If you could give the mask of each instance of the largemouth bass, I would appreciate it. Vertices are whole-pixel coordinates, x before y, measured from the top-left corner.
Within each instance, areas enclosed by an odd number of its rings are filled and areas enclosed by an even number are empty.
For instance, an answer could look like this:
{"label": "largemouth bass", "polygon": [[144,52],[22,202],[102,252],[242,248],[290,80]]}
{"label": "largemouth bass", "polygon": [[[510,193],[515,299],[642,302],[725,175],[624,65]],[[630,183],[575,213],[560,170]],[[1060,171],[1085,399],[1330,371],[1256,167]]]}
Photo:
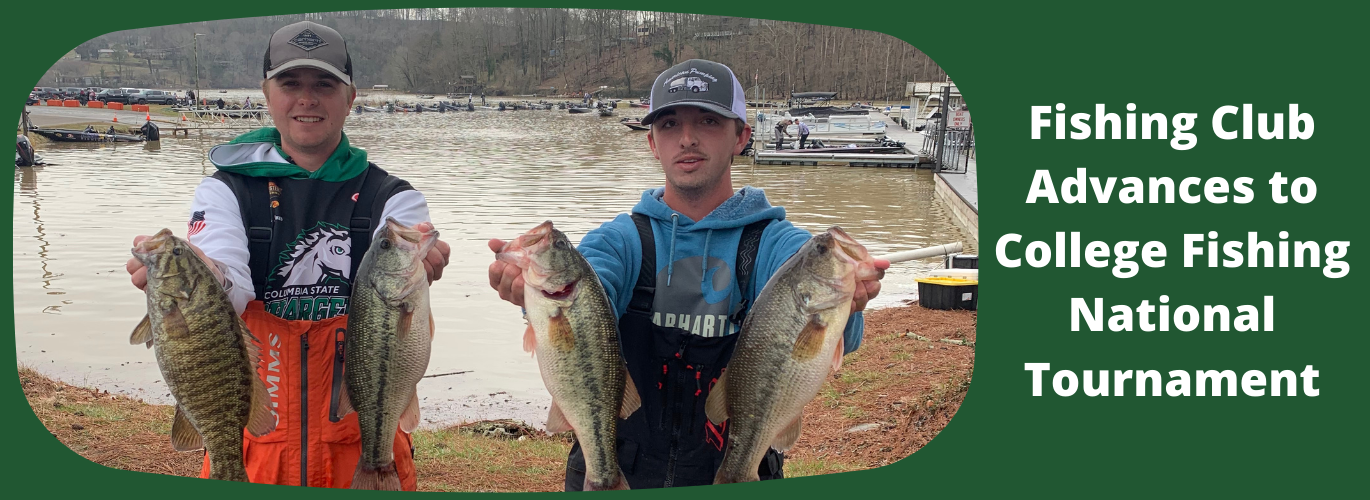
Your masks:
{"label": "largemouth bass", "polygon": [[793,446],[801,432],[803,407],[818,394],[827,376],[840,368],[844,346],[843,333],[851,310],[856,281],[879,276],[866,249],[835,226],[811,239],[774,274],[759,294],[741,330],[731,361],[706,401],[706,416],[716,425],[728,419],[729,435],[724,457],[714,484],[757,481],[760,463],[769,447],[783,452]]}
{"label": "largemouth bass", "polygon": [[135,328],[130,339],[131,344],[147,344],[154,352],[164,380],[176,402],[176,410],[171,430],[172,447],[179,451],[206,450],[210,460],[210,478],[248,482],[243,459],[243,429],[259,437],[275,428],[275,419],[269,406],[269,396],[257,372],[259,356],[253,337],[235,311],[227,295],[207,265],[184,240],[174,237],[169,229],[164,229],[133,248],[133,255],[147,267],[147,315]]}
{"label": "largemouth bass", "polygon": [[618,419],[627,417],[641,406],[641,400],[621,356],[614,310],[593,268],[561,232],[553,228],[549,220],[507,244],[496,258],[522,268],[525,285],[525,307],[528,326],[524,338],[524,350],[535,353],[543,380],[553,399],[547,422],[547,432],[554,433],[573,430],[585,456],[586,466],[584,490],[630,489],[617,461],[616,442]]}
{"label": "largemouth bass", "polygon": [[359,266],[353,283],[344,349],[344,375],[347,389],[333,417],[339,419],[353,411],[357,411],[363,449],[351,485],[351,489],[400,490],[401,485],[394,463],[393,447],[397,428],[411,433],[419,424],[419,408],[416,387],[429,363],[433,325],[430,309],[428,283],[422,260],[437,241],[438,232],[421,233],[387,218],[386,225],[377,233]]}

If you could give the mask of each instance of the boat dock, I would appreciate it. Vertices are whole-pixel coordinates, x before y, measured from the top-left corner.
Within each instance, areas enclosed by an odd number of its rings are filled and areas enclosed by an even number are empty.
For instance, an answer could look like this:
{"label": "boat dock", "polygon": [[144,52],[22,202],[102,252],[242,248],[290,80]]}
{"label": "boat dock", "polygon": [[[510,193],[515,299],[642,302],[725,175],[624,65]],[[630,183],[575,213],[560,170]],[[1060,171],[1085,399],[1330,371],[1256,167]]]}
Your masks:
{"label": "boat dock", "polygon": [[779,152],[773,151],[758,151],[754,160],[755,164],[784,165],[831,165],[861,167],[877,166],[882,167],[897,167],[912,168],[926,163],[926,159],[920,154],[873,154],[851,153],[790,153],[783,150]]}
{"label": "boat dock", "polygon": [[[905,153],[901,154],[819,153],[802,153],[795,150],[757,150],[754,160],[755,164],[788,165],[833,165],[863,167],[884,167],[913,168],[923,165],[932,164],[930,156],[915,150],[923,144],[923,137],[921,133],[904,130],[897,122],[879,112],[871,111],[870,116],[885,122],[884,133],[887,138],[905,143]],[[879,140],[869,136],[848,138],[825,136],[815,137],[811,135],[810,139],[816,139],[831,143],[868,144]],[[795,140],[787,138],[784,142],[789,143]]]}
{"label": "boat dock", "polygon": [[[935,161],[930,152],[919,151],[924,143],[924,133],[905,129],[894,120],[879,112],[870,112],[886,121],[885,137],[905,144],[905,154],[801,153],[797,153],[792,150],[758,150],[753,161],[757,164],[784,165],[831,165],[861,167],[895,167],[914,168],[922,166],[932,167]],[[965,171],[948,171],[936,172],[936,194],[950,207],[954,220],[972,237],[978,241],[978,186],[976,160],[972,154],[968,159]],[[868,137],[857,137],[838,139],[824,137],[825,142],[865,144],[878,140]]]}

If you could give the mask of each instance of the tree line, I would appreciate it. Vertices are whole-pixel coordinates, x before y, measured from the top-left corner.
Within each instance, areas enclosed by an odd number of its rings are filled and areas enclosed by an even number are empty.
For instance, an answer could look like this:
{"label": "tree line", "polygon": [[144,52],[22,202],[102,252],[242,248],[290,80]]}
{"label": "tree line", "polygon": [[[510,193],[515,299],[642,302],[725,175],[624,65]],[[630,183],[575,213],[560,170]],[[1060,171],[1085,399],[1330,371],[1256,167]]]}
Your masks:
{"label": "tree line", "polygon": [[[731,66],[750,95],[783,96],[792,91],[836,91],[842,99],[902,99],[905,81],[941,81],[947,76],[938,65],[918,49],[890,35],[858,29],[723,16],[619,10],[512,8],[424,8],[317,13],[223,20],[134,29],[99,36],[75,48],[82,60],[95,61],[106,48],[104,63],[113,63],[128,86],[130,75],[148,86],[193,87],[198,61],[201,88],[254,87],[261,81],[264,52],[271,32],[287,24],[306,19],[336,28],[347,39],[359,88],[383,83],[397,90],[430,93],[469,91],[494,95],[568,93],[603,90],[608,95],[634,97],[645,95],[656,74],[677,62],[694,57],[714,60]],[[69,63],[60,69],[68,75],[75,71]]]}

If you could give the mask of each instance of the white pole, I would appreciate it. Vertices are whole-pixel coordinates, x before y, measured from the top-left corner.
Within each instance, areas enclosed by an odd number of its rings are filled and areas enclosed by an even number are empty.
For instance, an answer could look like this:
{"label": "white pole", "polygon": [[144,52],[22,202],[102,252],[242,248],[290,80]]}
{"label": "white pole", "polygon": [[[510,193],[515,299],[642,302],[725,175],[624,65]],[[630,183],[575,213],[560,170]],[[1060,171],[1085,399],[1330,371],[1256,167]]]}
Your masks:
{"label": "white pole", "polygon": [[894,263],[958,253],[962,250],[962,242],[953,243],[918,249],[898,252],[890,254],[875,257],[875,258],[887,260]]}

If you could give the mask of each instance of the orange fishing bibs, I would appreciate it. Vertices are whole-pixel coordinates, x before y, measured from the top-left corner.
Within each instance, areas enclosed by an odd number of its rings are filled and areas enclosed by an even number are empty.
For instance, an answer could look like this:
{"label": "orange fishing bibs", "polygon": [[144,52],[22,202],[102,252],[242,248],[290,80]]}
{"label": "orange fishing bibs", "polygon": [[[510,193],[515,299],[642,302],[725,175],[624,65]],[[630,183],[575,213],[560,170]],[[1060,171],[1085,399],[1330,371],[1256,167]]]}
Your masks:
{"label": "orange fishing bibs", "polygon": [[[261,352],[258,374],[264,380],[277,421],[275,430],[258,438],[244,432],[244,457],[249,480],[254,483],[343,488],[349,487],[361,454],[360,432],[356,414],[352,413],[335,422],[329,417],[346,389],[342,375],[347,316],[342,315],[318,321],[283,320],[267,312],[262,301],[250,302],[243,316],[248,328],[256,338]],[[404,491],[415,491],[417,487],[411,436],[397,429],[394,446],[395,464]],[[208,478],[209,460],[207,454],[200,477]]]}

